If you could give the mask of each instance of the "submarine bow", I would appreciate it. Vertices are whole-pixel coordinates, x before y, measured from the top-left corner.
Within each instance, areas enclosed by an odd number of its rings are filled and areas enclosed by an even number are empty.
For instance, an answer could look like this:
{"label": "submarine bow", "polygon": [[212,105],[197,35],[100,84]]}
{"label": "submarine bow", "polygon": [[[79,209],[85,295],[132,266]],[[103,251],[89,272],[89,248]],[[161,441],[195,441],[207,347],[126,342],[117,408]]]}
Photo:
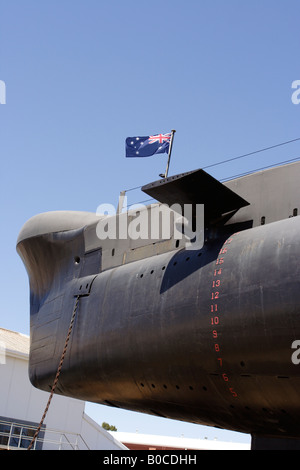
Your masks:
{"label": "submarine bow", "polygon": [[[300,438],[299,368],[292,360],[292,343],[300,338],[300,270],[299,265],[300,243],[299,192],[298,186],[300,167],[298,163],[256,173],[221,184],[201,170],[180,175],[147,185],[142,189],[162,203],[205,203],[205,244],[199,249],[189,249],[173,238],[157,240],[99,240],[96,233],[99,217],[91,213],[62,211],[41,214],[29,220],[20,232],[17,249],[26,267],[30,283],[30,350],[29,373],[32,385],[47,391],[51,389],[76,299],[79,295],[77,315],[56,392],[67,396],[156,415],[265,436]],[[289,180],[282,190],[278,182]]]}

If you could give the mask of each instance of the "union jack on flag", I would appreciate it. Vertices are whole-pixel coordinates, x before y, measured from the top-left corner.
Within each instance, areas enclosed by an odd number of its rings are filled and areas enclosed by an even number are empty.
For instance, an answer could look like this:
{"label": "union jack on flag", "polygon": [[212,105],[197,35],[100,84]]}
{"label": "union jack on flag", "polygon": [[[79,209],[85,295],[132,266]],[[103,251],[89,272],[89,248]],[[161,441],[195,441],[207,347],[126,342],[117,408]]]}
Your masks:
{"label": "union jack on flag", "polygon": [[164,153],[168,153],[172,133],[168,133],[166,134],[159,134],[147,136],[143,136],[131,137],[126,138],[126,146],[125,144],[126,157],[147,157],[151,156],[155,154]]}
{"label": "union jack on flag", "polygon": [[152,136],[149,136],[149,143],[151,144],[157,142],[161,143],[160,144],[167,141],[170,141],[171,135],[171,133],[166,133],[168,134],[160,134]]}

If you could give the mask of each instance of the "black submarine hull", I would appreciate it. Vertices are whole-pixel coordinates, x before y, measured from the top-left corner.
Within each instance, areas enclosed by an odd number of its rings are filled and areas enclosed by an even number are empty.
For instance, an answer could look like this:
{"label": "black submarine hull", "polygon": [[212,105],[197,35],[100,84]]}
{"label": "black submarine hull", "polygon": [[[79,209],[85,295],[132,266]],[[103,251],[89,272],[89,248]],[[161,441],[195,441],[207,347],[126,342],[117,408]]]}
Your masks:
{"label": "black submarine hull", "polygon": [[18,242],[18,249],[29,274],[31,290],[31,342],[29,372],[32,385],[49,392],[55,375],[77,296],[80,296],[75,323],[56,392],[85,400],[186,421],[271,437],[300,437],[300,409],[299,404],[300,366],[292,362],[292,343],[300,338],[300,273],[299,264],[300,242],[300,217],[295,217],[240,231],[229,227],[216,237],[211,237],[200,250],[176,249],[101,272],[101,249],[85,253],[84,242],[84,226],[24,238]]}

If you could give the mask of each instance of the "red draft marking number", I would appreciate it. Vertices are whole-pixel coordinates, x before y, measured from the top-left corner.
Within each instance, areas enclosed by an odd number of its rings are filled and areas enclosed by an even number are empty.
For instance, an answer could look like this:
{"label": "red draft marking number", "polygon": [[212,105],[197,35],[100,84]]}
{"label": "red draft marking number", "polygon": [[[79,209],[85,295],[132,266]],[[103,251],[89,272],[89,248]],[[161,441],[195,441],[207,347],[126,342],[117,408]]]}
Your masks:
{"label": "red draft marking number", "polygon": [[[219,301],[222,294],[222,285],[223,265],[226,261],[226,255],[230,249],[230,247],[228,247],[232,242],[237,233],[226,240],[223,246],[220,250],[219,255],[216,261],[215,266],[213,273],[213,280],[211,286],[211,300],[214,301],[210,306],[210,314],[215,314],[210,316],[210,323],[213,328],[211,333],[214,340],[216,340],[220,337],[218,329],[221,324],[222,313],[221,308]],[[218,354],[217,358],[218,364],[221,370],[221,375],[223,380],[227,386],[228,390],[232,397],[237,398],[238,394],[231,385],[230,380],[230,376],[223,369],[222,346],[220,341],[213,343],[214,351]]]}

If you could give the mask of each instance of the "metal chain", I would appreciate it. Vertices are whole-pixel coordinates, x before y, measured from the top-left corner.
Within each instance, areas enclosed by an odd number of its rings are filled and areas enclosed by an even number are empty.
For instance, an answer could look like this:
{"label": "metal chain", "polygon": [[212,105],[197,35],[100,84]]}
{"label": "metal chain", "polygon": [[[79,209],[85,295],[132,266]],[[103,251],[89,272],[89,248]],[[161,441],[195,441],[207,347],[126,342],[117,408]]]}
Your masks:
{"label": "metal chain", "polygon": [[55,391],[64,360],[67,349],[75,318],[78,306],[80,296],[78,294],[75,305],[71,319],[69,328],[64,347],[63,351],[54,381],[51,390],[49,398],[44,412],[38,427],[27,449],[30,450],[36,440],[48,411],[53,395]]}

